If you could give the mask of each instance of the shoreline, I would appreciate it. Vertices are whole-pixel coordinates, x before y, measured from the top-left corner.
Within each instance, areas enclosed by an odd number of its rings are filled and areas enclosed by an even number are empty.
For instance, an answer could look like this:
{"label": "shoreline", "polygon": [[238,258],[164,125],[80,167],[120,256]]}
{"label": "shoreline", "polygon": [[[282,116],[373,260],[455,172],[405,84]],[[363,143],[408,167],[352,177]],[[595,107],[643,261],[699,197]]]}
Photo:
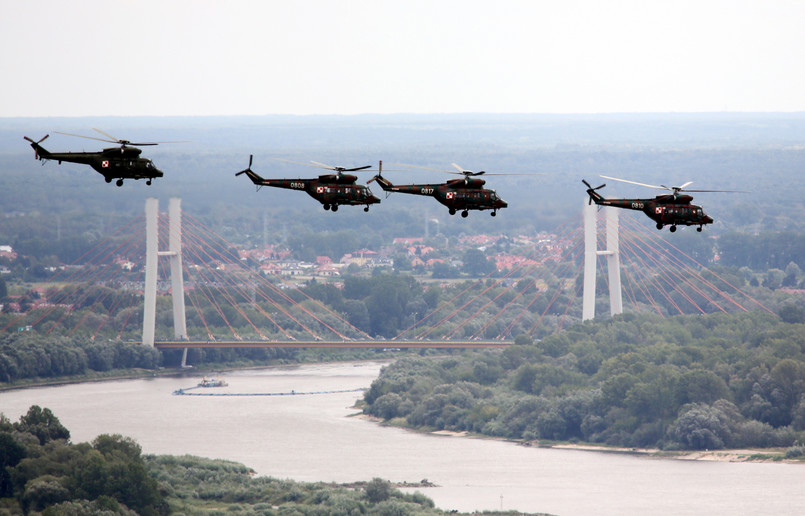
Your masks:
{"label": "shoreline", "polygon": [[568,443],[544,441],[527,441],[474,434],[464,431],[460,432],[445,430],[430,431],[417,429],[405,426],[392,424],[379,418],[361,413],[357,413],[352,416],[385,426],[390,426],[424,434],[452,438],[491,439],[527,447],[535,446],[539,448],[634,455],[649,458],[695,461],[726,462],[804,464],[803,458],[785,458],[786,448],[752,449],[687,450],[663,450],[655,448],[627,448],[588,443]]}
{"label": "shoreline", "polygon": [[299,362],[277,363],[261,365],[243,365],[205,364],[201,366],[189,366],[183,369],[166,367],[155,369],[136,369],[116,370],[112,372],[97,373],[99,375],[85,375],[69,377],[61,377],[45,379],[25,379],[12,384],[0,382],[0,392],[30,388],[51,387],[72,384],[158,377],[185,376],[202,376],[230,371],[251,370],[287,367],[296,367],[315,364],[325,364],[363,362],[389,362],[393,360],[388,358],[370,358],[372,359],[340,360],[313,362]]}

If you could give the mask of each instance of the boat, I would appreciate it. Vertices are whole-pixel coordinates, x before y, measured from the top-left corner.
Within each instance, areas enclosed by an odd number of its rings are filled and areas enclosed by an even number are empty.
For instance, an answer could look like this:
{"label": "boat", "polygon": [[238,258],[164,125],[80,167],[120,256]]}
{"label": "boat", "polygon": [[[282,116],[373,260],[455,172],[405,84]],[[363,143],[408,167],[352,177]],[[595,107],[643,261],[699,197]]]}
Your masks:
{"label": "boat", "polygon": [[204,377],[198,385],[198,387],[224,387],[228,385],[226,381],[221,379]]}

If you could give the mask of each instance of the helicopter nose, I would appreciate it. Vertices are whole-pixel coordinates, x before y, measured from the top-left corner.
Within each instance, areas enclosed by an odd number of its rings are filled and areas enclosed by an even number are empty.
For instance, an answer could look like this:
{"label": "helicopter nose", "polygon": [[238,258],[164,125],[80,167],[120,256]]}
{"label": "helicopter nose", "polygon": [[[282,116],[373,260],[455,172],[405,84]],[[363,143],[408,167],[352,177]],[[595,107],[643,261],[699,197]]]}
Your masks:
{"label": "helicopter nose", "polygon": [[374,204],[375,203],[380,203],[381,201],[381,199],[376,196],[372,195],[370,198],[370,203]]}

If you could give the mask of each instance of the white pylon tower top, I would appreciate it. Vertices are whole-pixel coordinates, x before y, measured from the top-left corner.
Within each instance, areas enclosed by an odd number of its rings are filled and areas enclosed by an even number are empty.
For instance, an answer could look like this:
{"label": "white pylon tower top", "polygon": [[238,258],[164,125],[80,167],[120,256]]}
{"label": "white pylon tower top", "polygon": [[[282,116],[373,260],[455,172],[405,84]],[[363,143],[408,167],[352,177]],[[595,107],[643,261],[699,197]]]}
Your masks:
{"label": "white pylon tower top", "polygon": [[599,251],[597,247],[598,234],[597,229],[597,206],[585,201],[584,211],[585,249],[583,295],[583,303],[582,320],[594,319],[595,315],[595,307],[597,256],[602,255],[607,257],[607,267],[609,283],[610,311],[611,315],[616,315],[622,313],[622,293],[620,273],[618,217],[618,209],[611,207],[603,207],[606,215],[606,243],[607,249]]}
{"label": "white pylon tower top", "polygon": [[144,297],[143,330],[142,344],[154,347],[156,304],[156,292],[158,272],[158,257],[163,256],[169,257],[170,263],[171,289],[171,296],[173,303],[174,335],[177,340],[186,340],[187,336],[184,297],[181,246],[182,239],[181,220],[181,198],[171,198],[169,204],[169,251],[158,252],[158,199],[149,197],[146,201],[146,259]]}

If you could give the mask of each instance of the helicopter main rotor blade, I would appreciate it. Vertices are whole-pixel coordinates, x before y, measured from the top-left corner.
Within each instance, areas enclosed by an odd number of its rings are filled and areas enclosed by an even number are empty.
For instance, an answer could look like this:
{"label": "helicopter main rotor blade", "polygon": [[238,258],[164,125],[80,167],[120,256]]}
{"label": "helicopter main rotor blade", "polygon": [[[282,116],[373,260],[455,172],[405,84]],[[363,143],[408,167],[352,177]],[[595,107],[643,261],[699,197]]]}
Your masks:
{"label": "helicopter main rotor blade", "polygon": [[367,165],[365,166],[357,167],[346,169],[340,169],[340,170],[348,172],[352,172],[357,171],[369,169],[373,166],[371,165]]}
{"label": "helicopter main rotor blade", "polygon": [[70,133],[63,132],[57,131],[53,131],[58,134],[59,134],[88,139],[105,142],[110,143],[120,143],[116,140],[113,140],[105,139],[89,136],[81,135]]}
{"label": "helicopter main rotor blade", "polygon": [[652,185],[633,181],[602,175],[600,177],[613,180],[637,185],[652,188],[658,189],[673,190],[665,186]]}
{"label": "helicopter main rotor blade", "polygon": [[695,190],[683,190],[687,192],[708,193],[752,193],[748,191],[734,190],[704,190],[697,189]]}
{"label": "helicopter main rotor blade", "polygon": [[150,142],[132,142],[128,140],[119,139],[97,128],[92,129],[112,139],[111,141],[122,145],[143,146],[153,146],[161,144],[170,143],[189,143],[189,141],[172,141]]}
{"label": "helicopter main rotor blade", "polygon": [[349,172],[362,170],[367,169],[372,167],[372,165],[351,168],[347,168],[338,166],[331,166],[326,164],[311,160],[311,164],[312,163],[322,168],[333,170],[339,172]]}
{"label": "helicopter main rotor blade", "polygon": [[105,136],[115,142],[121,142],[122,140],[111,135],[99,129],[95,128],[92,129]]}
{"label": "helicopter main rotor blade", "polygon": [[307,163],[299,162],[286,159],[273,157],[274,158],[269,158],[271,159],[284,162],[308,166],[312,166],[311,164]]}
{"label": "helicopter main rotor blade", "polygon": [[400,163],[389,163],[389,165],[395,166],[399,166],[407,168],[415,168],[424,170],[433,171],[444,173],[455,174],[460,174],[460,172],[456,172],[454,171],[434,168]]}
{"label": "helicopter main rotor blade", "polygon": [[282,158],[270,158],[275,160],[295,164],[300,165],[317,168],[322,168],[330,170],[336,170],[336,168],[321,163],[313,162],[308,163],[295,161]]}
{"label": "helicopter main rotor blade", "polygon": [[[116,139],[106,139],[95,137],[57,131],[53,132],[60,134],[105,142],[119,144],[123,146],[129,145],[136,146],[153,146],[166,143],[189,143],[189,141],[173,141],[151,142],[132,142],[128,140]],[[106,133],[94,128],[93,129],[110,138],[115,138]]]}
{"label": "helicopter main rotor blade", "polygon": [[323,168],[331,170],[339,170],[339,167],[329,165],[315,161],[311,160],[311,163],[320,168]]}

